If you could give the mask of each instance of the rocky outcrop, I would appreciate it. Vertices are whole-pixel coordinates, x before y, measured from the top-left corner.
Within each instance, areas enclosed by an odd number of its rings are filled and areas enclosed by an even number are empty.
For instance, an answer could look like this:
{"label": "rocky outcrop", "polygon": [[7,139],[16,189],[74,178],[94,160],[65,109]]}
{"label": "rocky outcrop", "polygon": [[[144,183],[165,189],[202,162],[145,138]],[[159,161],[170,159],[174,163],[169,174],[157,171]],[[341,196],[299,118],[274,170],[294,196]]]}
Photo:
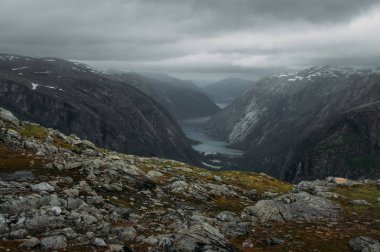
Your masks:
{"label": "rocky outcrop", "polygon": [[[349,205],[350,200],[365,200],[359,197],[346,199],[336,191],[340,188],[351,192],[361,185],[360,191],[369,188],[371,197],[364,198],[371,204],[358,206],[363,212],[369,210],[377,215],[379,206],[377,200],[378,181],[354,181],[341,178],[329,178],[317,181],[304,181],[294,186],[275,179],[265,174],[209,171],[172,160],[134,156],[97,148],[93,143],[72,135],[67,136],[56,130],[19,120],[9,112],[0,109],[0,249],[44,251],[60,250],[75,251],[82,249],[116,251],[238,251],[242,248],[270,249],[276,245],[280,249],[288,248],[310,250],[309,240],[301,247],[302,241],[321,233],[349,232],[362,231],[365,224],[369,232],[377,233],[376,224],[367,225],[367,219],[351,222],[349,228],[344,228],[351,219],[339,220],[351,212],[340,213]],[[305,226],[320,228],[306,237],[292,234],[286,230],[277,229],[281,224],[304,233]],[[346,200],[344,209],[334,202],[335,199]],[[358,219],[359,211],[353,218]],[[353,236],[344,236],[347,240]]]}
{"label": "rocky outcrop", "polygon": [[132,86],[123,82],[112,80],[109,75],[85,65],[58,59],[0,55],[0,105],[10,110],[21,119],[38,123],[46,127],[58,129],[67,134],[75,134],[84,139],[90,140],[99,146],[126,153],[170,158],[190,162],[196,162],[196,155],[180,128],[163,107],[146,95]]}
{"label": "rocky outcrop", "polygon": [[256,218],[260,223],[264,223],[272,221],[278,222],[301,221],[309,222],[325,220],[326,221],[331,219],[336,220],[340,209],[340,206],[322,197],[311,195],[305,192],[301,192],[294,194],[286,194],[271,200],[260,200],[253,206],[245,208],[243,214]]}

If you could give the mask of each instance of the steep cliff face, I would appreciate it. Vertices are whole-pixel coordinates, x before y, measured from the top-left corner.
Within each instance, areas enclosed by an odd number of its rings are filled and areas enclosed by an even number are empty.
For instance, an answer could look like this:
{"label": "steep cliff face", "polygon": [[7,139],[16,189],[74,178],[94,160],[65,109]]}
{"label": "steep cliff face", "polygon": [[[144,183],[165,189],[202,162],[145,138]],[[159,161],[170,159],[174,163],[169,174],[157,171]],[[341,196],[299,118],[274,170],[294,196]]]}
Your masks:
{"label": "steep cliff face", "polygon": [[290,181],[299,181],[303,179],[312,179],[344,174],[347,178],[356,178],[365,177],[367,178],[380,177],[380,102],[367,104],[351,110],[339,117],[336,121],[325,127],[314,132],[307,138],[296,145],[289,151],[285,158],[281,168],[284,173],[283,177]]}
{"label": "steep cliff face", "polygon": [[134,154],[165,157],[192,162],[196,159],[194,152],[181,130],[176,123],[160,105],[140,91],[127,84],[109,79],[108,75],[84,65],[59,59],[44,58],[40,59],[20,56],[0,55],[0,105],[10,110],[22,119],[32,121],[48,127],[56,128],[65,133],[73,133],[85,139],[91,140],[100,146],[115,150]]}
{"label": "steep cliff face", "polygon": [[285,176],[280,164],[284,154],[294,145],[308,137],[312,132],[327,125],[348,110],[364,104],[380,100],[380,75],[378,70],[359,70],[351,68],[327,67],[314,67],[294,74],[284,74],[263,79],[257,83],[246,93],[225,109],[215,115],[208,123],[208,129],[215,132],[230,142],[230,144],[245,151],[241,164],[242,168],[249,170],[261,170],[279,177]]}
{"label": "steep cliff face", "polygon": [[175,119],[183,119],[200,117],[211,116],[220,110],[218,106],[197,87],[190,81],[181,80],[170,76],[157,74],[147,74],[144,76],[139,74],[128,73],[124,74],[113,75],[113,78],[130,84],[142,91],[154,99],[160,104],[164,106]]}

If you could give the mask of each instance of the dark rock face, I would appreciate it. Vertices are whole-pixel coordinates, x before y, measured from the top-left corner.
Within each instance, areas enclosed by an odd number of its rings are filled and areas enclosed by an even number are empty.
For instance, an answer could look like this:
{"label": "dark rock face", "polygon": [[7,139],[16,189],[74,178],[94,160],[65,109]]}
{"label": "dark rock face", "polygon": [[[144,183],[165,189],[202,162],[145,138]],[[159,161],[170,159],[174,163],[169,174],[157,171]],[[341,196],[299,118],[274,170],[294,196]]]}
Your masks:
{"label": "dark rock face", "polygon": [[[358,70],[350,68],[328,67],[313,67],[295,74],[281,75],[262,79],[232,104],[211,118],[208,124],[209,131],[225,138],[231,145],[246,151],[241,161],[242,168],[265,172],[278,177],[293,180],[296,161],[291,168],[284,167],[283,163],[288,164],[293,158],[291,151],[293,147],[302,142],[307,145],[298,148],[309,148],[306,139],[317,130],[329,126],[336,121],[347,111],[362,105],[380,100],[380,75],[378,70]],[[356,173],[346,173],[347,169],[342,169],[342,165],[336,167],[337,162],[330,162],[336,154],[352,155],[356,156],[360,153],[367,153],[375,149],[377,145],[370,146],[374,140],[369,140],[366,144],[356,146],[356,150],[338,149],[331,153],[319,153],[321,159],[319,163],[326,162],[322,171],[318,173],[319,167],[316,163],[304,164],[302,170],[310,171],[298,176],[297,180],[304,178],[320,178],[330,175],[357,177],[365,174],[369,171],[358,166]],[[366,131],[359,130],[354,134],[363,134],[367,133],[374,134],[374,129]],[[356,137],[365,138],[364,134]],[[332,156],[326,159],[328,155]]]}
{"label": "dark rock face", "polygon": [[39,59],[29,57],[0,55],[0,105],[10,110],[21,119],[35,122],[45,126],[55,128],[67,134],[72,133],[76,134],[82,138],[90,140],[100,146],[115,150],[133,154],[164,157],[193,162],[196,158],[194,153],[181,130],[173,119],[167,114],[166,110],[139,90],[127,84],[112,80],[106,74],[84,65],[59,59],[43,58]]}
{"label": "dark rock face", "polygon": [[126,74],[113,75],[113,78],[127,83],[134,86],[154,99],[160,104],[164,106],[175,119],[182,119],[200,117],[211,116],[220,110],[219,107],[196,86],[190,81],[186,81],[164,75],[150,74],[144,76],[136,74]]}
{"label": "dark rock face", "polygon": [[290,150],[281,168],[285,173],[285,179],[293,181],[298,181],[305,178],[310,179],[329,176],[344,175],[348,178],[357,178],[362,176],[369,177],[380,177],[380,103],[374,103],[361,106],[346,113],[330,125],[314,132],[306,139]]}

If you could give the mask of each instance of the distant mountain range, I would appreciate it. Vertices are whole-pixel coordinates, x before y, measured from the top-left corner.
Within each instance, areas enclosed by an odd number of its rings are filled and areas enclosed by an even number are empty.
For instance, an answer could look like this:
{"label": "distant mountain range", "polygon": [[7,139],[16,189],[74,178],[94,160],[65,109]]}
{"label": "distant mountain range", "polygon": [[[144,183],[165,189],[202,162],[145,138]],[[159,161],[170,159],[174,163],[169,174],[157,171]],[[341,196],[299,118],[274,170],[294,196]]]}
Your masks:
{"label": "distant mountain range", "polygon": [[325,67],[314,67],[292,74],[283,74],[262,79],[229,106],[212,117],[207,126],[210,132],[224,138],[233,146],[246,151],[240,163],[243,169],[261,171],[292,181],[307,179],[321,178],[329,175],[344,176],[354,178],[365,176],[380,176],[380,111],[376,102],[380,101],[380,69],[361,70],[345,67]]}
{"label": "distant mountain range", "polygon": [[[125,73],[121,74],[115,74],[111,77],[120,81],[126,81],[135,87],[148,95],[164,106],[175,119],[185,119],[199,117],[211,116],[220,110],[220,108],[192,82],[172,77],[168,75],[153,73]],[[133,78],[133,81],[128,81]]]}
{"label": "distant mountain range", "polygon": [[116,81],[110,75],[82,64],[54,58],[36,58],[1,54],[0,59],[0,106],[10,110],[20,118],[40,124],[44,126],[58,129],[67,134],[74,133],[82,138],[90,140],[100,146],[127,153],[149,156],[156,156],[176,159],[193,163],[197,161],[197,154],[192,149],[186,137],[164,107],[133,86],[142,81],[140,77],[132,75],[125,76],[122,81]]}
{"label": "distant mountain range", "polygon": [[238,78],[228,78],[209,85],[203,88],[203,90],[213,101],[222,106],[230,103],[236,98],[241,95],[250,87],[254,84],[254,81],[246,80]]}

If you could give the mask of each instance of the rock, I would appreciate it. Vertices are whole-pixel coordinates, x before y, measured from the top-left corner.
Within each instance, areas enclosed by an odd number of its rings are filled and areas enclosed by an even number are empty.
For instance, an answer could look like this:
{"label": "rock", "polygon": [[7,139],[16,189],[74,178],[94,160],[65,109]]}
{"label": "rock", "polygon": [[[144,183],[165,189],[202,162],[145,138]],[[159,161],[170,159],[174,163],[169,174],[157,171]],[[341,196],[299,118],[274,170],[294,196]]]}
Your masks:
{"label": "rock", "polygon": [[60,236],[54,236],[43,238],[40,243],[41,245],[41,249],[50,251],[53,250],[65,249],[67,246],[67,242],[66,238],[62,235],[58,235]]}
{"label": "rock", "polygon": [[377,197],[377,202],[380,203],[380,196],[378,199]]}
{"label": "rock", "polygon": [[253,244],[252,240],[248,239],[246,240],[242,243],[242,247],[245,248],[253,248],[254,244]]}
{"label": "rock", "polygon": [[163,176],[163,174],[161,172],[153,170],[149,171],[146,175],[148,175],[146,176],[152,179],[156,179]]}
{"label": "rock", "polygon": [[33,237],[29,239],[19,245],[18,244],[18,248],[23,249],[23,248],[30,249],[34,248],[40,244],[40,240],[37,238]]}
{"label": "rock", "polygon": [[158,239],[157,239],[153,237],[149,237],[144,239],[143,240],[142,242],[150,245],[153,246],[158,244]]}
{"label": "rock", "polygon": [[245,208],[242,214],[254,216],[262,223],[273,221],[285,222],[290,221],[305,221],[310,222],[322,219],[327,219],[336,218],[340,210],[340,206],[329,200],[317,196],[313,196],[305,192],[302,192],[294,194],[286,194],[271,200],[261,200],[256,203],[256,205]]}
{"label": "rock", "polygon": [[12,129],[8,129],[7,132],[8,137],[13,138],[19,140],[22,138],[20,134],[16,131]]}
{"label": "rock", "polygon": [[8,232],[7,220],[5,219],[4,215],[0,213],[0,234],[3,234]]}
{"label": "rock", "polygon": [[62,213],[62,209],[60,207],[56,206],[55,206],[50,209],[53,214],[57,216],[61,214]]}
{"label": "rock", "polygon": [[125,227],[121,233],[120,232],[119,238],[121,241],[126,242],[132,241],[136,238],[137,234],[136,230],[132,227],[126,227],[126,229]]}
{"label": "rock", "polygon": [[54,187],[50,185],[50,184],[46,182],[42,182],[42,183],[31,185],[32,190],[37,191],[44,191],[51,192],[55,191]]}
{"label": "rock", "polygon": [[13,124],[16,125],[20,124],[19,123],[19,120],[9,111],[2,108],[0,108],[0,119]]}
{"label": "rock", "polygon": [[174,235],[174,240],[168,251],[181,251],[185,252],[196,251],[214,251],[227,252],[236,251],[233,247],[221,232],[217,228],[213,227],[206,223],[201,223],[189,227],[185,229],[181,230]]}
{"label": "rock", "polygon": [[236,215],[234,213],[227,211],[223,211],[219,213],[216,217],[218,220],[223,221],[231,221],[235,219]]}
{"label": "rock", "polygon": [[269,237],[271,238],[267,238],[265,241],[267,245],[279,245],[284,243],[284,240],[279,239],[274,237]]}
{"label": "rock", "polygon": [[67,164],[66,162],[65,169],[69,169],[68,170],[80,168],[82,165],[82,163],[78,162],[68,162]]}
{"label": "rock", "polygon": [[355,252],[380,252],[380,246],[379,242],[368,237],[363,236],[359,236],[359,237],[354,238],[349,241],[349,245],[352,249]]}
{"label": "rock", "polygon": [[213,178],[215,181],[222,182],[222,178],[219,176],[214,176]]}
{"label": "rock", "polygon": [[349,203],[352,205],[360,205],[364,206],[368,206],[372,205],[365,200],[357,199],[359,200],[351,200]]}
{"label": "rock", "polygon": [[79,190],[74,188],[70,188],[72,189],[68,189],[64,190],[64,192],[67,196],[71,197],[75,197],[79,196]]}
{"label": "rock", "polygon": [[9,235],[9,238],[13,240],[16,239],[21,239],[27,236],[28,233],[27,230],[23,229],[13,230]]}
{"label": "rock", "polygon": [[222,223],[222,225],[220,225],[220,227],[224,234],[228,236],[240,236],[246,234],[248,231],[248,229],[251,224],[250,222],[244,222],[240,223],[232,222],[228,222],[226,223]]}
{"label": "rock", "polygon": [[278,194],[278,193],[268,191],[263,193],[263,197],[268,198],[274,198],[279,195]]}
{"label": "rock", "polygon": [[95,238],[92,240],[92,244],[97,247],[107,247],[107,245],[103,239],[101,238]]}

